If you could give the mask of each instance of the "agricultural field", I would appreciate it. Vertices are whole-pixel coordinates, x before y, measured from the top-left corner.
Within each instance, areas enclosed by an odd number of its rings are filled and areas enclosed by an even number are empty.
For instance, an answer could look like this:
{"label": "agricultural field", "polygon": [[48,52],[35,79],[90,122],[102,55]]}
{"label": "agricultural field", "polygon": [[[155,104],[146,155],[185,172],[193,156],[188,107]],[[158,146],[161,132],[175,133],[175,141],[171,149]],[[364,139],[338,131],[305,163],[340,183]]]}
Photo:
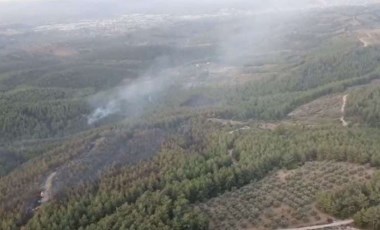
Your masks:
{"label": "agricultural field", "polygon": [[330,162],[308,162],[302,167],[292,170],[281,170],[270,173],[270,175],[259,181],[224,194],[205,203],[197,205],[195,208],[200,210],[210,218],[210,229],[268,229],[291,228],[310,226],[332,222],[335,218],[324,213],[319,210],[316,204],[316,198],[319,192],[333,190],[351,183],[369,181],[375,171],[374,169],[369,167],[346,163]]}

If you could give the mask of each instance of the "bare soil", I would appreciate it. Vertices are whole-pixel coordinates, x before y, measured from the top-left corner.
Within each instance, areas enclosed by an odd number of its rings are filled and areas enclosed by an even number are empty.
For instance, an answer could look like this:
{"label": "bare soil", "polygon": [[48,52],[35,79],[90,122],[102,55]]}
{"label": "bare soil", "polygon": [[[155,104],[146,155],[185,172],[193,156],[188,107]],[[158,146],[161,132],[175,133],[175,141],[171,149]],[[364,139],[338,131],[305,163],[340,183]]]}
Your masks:
{"label": "bare soil", "polygon": [[363,47],[368,47],[368,46],[380,44],[380,29],[373,29],[371,30],[362,30],[358,32],[357,36]]}
{"label": "bare soil", "polygon": [[307,230],[324,229],[334,227],[346,226],[352,224],[353,222],[353,220],[344,220],[342,221],[337,221],[333,223],[329,224],[320,225],[308,226],[309,227],[296,228],[286,229],[289,230]]}
{"label": "bare soil", "polygon": [[285,183],[287,182],[287,178],[293,174],[294,170],[281,170],[277,173],[277,177],[281,182]]}
{"label": "bare soil", "polygon": [[259,128],[265,130],[275,131],[274,130],[281,124],[269,123],[261,123],[260,125],[259,123]]}
{"label": "bare soil", "polygon": [[210,118],[206,120],[209,120],[207,121],[218,123],[226,126],[229,125],[235,126],[236,125],[244,125],[247,123],[245,122],[233,120],[220,119],[216,118]]}
{"label": "bare soil", "polygon": [[346,127],[348,126],[348,122],[345,119],[345,110],[347,102],[348,94],[347,94],[343,96],[342,100],[341,115],[342,113],[340,120],[341,121],[343,126]]}
{"label": "bare soil", "polygon": [[54,172],[50,174],[46,180],[46,181],[43,187],[43,191],[41,193],[41,198],[42,196],[41,203],[45,203],[49,201],[51,198],[52,197],[53,181],[56,175],[56,172]]}
{"label": "bare soil", "polygon": [[309,124],[319,124],[325,122],[333,122],[338,120],[341,118],[342,100],[342,95],[328,95],[330,96],[325,96],[303,105],[299,107],[292,112],[288,114],[289,118],[294,121]]}

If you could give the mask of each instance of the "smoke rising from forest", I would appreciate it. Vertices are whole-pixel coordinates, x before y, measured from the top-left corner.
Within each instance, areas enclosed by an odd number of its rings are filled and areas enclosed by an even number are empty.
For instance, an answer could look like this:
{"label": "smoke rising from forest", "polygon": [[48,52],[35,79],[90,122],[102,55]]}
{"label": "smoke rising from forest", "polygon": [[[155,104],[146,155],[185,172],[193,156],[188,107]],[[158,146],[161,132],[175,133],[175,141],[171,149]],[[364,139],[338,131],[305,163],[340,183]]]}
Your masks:
{"label": "smoke rising from forest", "polygon": [[[200,3],[195,3],[192,1],[179,1],[147,0],[145,1],[136,1],[131,4],[129,10],[148,14],[155,13],[164,13],[181,14],[183,8],[187,8],[187,13],[203,15],[207,15],[207,11],[212,12],[227,8],[242,9],[249,13],[247,17],[238,15],[236,19],[233,19],[233,23],[220,27],[214,36],[217,42],[216,61],[229,65],[242,66],[246,64],[248,59],[251,62],[255,55],[272,52],[280,51],[286,49],[286,44],[281,44],[283,34],[291,29],[286,26],[288,20],[295,18],[295,20],[300,20],[299,10],[313,10],[311,9],[346,3],[348,1],[340,1],[294,0],[249,1],[242,0],[240,1],[223,1],[207,0]],[[164,66],[156,65],[155,68],[158,72],[165,73],[158,76],[152,74],[148,77],[144,76],[132,82],[127,83],[123,86],[117,87],[114,92],[107,95],[101,94],[92,99],[92,104],[96,106],[94,112],[88,116],[88,124],[92,124],[116,113],[125,114],[141,114],[146,106],[152,105],[155,99],[172,86],[180,87],[182,86],[173,80],[173,76],[169,76]],[[367,1],[350,1],[349,4],[363,4]],[[123,5],[121,2],[115,1],[122,9]],[[189,7],[180,7],[185,5]]]}
{"label": "smoke rising from forest", "polygon": [[171,87],[177,84],[175,76],[169,71],[162,71],[155,76],[149,75],[139,78],[127,84],[118,87],[109,92],[100,94],[93,97],[90,103],[98,106],[93,113],[88,116],[88,124],[91,125],[111,115],[118,113],[122,113],[125,115],[141,115],[146,107],[151,105],[167,90]]}

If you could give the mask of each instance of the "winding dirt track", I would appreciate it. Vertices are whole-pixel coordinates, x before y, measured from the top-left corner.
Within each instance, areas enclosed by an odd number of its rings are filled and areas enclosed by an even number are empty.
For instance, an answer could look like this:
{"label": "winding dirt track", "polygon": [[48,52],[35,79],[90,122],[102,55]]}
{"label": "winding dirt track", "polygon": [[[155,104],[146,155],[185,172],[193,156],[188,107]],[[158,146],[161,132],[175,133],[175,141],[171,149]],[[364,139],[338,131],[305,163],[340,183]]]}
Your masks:
{"label": "winding dirt track", "polygon": [[342,100],[342,104],[341,111],[342,115],[340,119],[340,122],[341,120],[343,126],[346,127],[348,126],[348,124],[346,120],[345,119],[345,109],[346,107],[348,94],[346,95],[344,95]]}
{"label": "winding dirt track", "polygon": [[355,221],[351,220],[342,220],[344,221],[339,221],[329,224],[322,225],[318,225],[306,227],[299,228],[283,229],[284,230],[312,230],[328,228],[335,227],[344,226],[352,224]]}
{"label": "winding dirt track", "polygon": [[363,45],[363,47],[368,47],[369,45],[369,43],[367,41],[366,42],[364,38],[361,38],[359,39],[360,41]]}
{"label": "winding dirt track", "polygon": [[52,188],[53,180],[56,174],[56,172],[52,172],[54,173],[50,174],[48,178],[47,178],[43,188],[44,189],[42,197],[41,202],[42,203],[48,202],[51,198],[52,194]]}
{"label": "winding dirt track", "polygon": [[371,42],[373,42],[373,37],[371,33],[372,32],[364,32],[364,33],[360,38],[359,36],[359,41],[362,43],[363,47],[367,47],[371,45]]}

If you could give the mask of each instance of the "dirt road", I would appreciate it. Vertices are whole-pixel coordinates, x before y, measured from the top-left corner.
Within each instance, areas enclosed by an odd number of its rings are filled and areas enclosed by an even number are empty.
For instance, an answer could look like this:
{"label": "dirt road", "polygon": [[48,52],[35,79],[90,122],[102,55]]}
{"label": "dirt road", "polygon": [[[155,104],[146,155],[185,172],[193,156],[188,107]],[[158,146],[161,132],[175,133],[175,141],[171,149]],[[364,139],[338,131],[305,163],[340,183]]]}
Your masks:
{"label": "dirt road", "polygon": [[369,45],[369,43],[363,38],[358,39],[360,40],[360,41],[363,45],[363,47],[368,47]]}
{"label": "dirt road", "polygon": [[234,134],[235,132],[239,132],[241,130],[247,130],[252,129],[248,126],[246,126],[241,128],[228,132],[230,133],[228,134]]}
{"label": "dirt road", "polygon": [[208,118],[210,119],[206,119],[209,121],[222,124],[223,125],[242,125],[246,124],[246,122],[231,120],[222,119],[216,118]]}
{"label": "dirt road", "polygon": [[228,152],[229,158],[230,156],[234,165],[238,164],[238,163],[234,155],[234,150],[233,149],[229,149]]}
{"label": "dirt road", "polygon": [[43,203],[48,202],[51,198],[52,194],[52,190],[53,180],[56,175],[56,172],[54,172],[50,174],[46,180],[44,185],[43,187],[43,191],[41,193],[41,198],[42,196],[41,203]]}
{"label": "dirt road", "polygon": [[283,229],[284,230],[312,230],[328,228],[335,227],[344,226],[352,224],[355,221],[351,220],[342,220],[344,221],[339,221],[329,224],[322,225],[318,225],[306,227],[299,228]]}
{"label": "dirt road", "polygon": [[346,107],[348,94],[346,95],[344,95],[342,99],[342,104],[341,111],[342,117],[341,115],[340,121],[341,121],[343,126],[345,127],[349,125],[348,124],[345,119],[345,109]]}
{"label": "dirt road", "polygon": [[367,47],[370,46],[373,41],[373,37],[371,33],[372,32],[363,32],[363,33],[361,36],[360,34],[359,41],[362,43],[363,47]]}

